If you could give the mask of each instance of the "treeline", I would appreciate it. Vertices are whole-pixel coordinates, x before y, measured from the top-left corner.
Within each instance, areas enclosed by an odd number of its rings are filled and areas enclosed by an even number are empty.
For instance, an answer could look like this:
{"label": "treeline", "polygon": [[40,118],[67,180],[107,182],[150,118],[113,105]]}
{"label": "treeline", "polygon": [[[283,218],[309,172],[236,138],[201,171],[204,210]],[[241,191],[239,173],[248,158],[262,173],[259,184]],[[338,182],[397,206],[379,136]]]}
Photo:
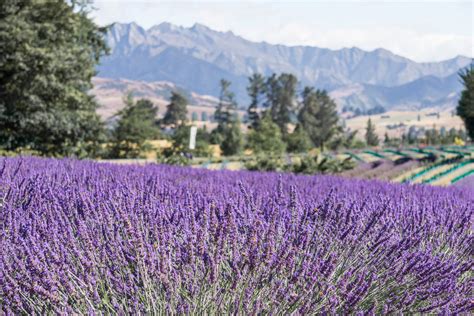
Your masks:
{"label": "treeline", "polygon": [[[326,148],[350,147],[355,140],[355,132],[344,129],[340,121],[335,103],[324,90],[318,90],[312,87],[305,87],[299,92],[298,80],[294,75],[284,73],[279,75],[274,74],[265,78],[262,74],[255,74],[250,77],[247,89],[250,101],[247,110],[246,120],[242,123],[238,114],[239,107],[231,90],[231,83],[224,79],[220,81],[220,88],[219,101],[214,114],[214,121],[218,124],[204,139],[209,139],[209,143],[219,145],[224,155],[237,155],[245,149],[249,149],[258,154],[263,153],[281,154],[285,152],[305,152],[315,147]],[[186,124],[187,114],[185,97],[174,91],[163,119],[160,124],[162,129],[170,126],[177,129]],[[245,135],[241,132],[245,124],[249,132]],[[202,137],[206,131],[201,131]]]}

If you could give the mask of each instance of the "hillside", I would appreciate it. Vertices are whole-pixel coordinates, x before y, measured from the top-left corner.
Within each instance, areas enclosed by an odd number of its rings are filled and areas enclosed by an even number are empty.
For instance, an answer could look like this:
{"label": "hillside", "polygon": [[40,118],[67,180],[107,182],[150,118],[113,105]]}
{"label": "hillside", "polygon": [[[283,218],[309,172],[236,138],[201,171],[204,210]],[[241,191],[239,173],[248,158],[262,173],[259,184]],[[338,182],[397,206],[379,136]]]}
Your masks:
{"label": "hillside", "polygon": [[303,84],[328,89],[336,98],[340,107],[347,106],[368,109],[380,105],[388,109],[406,109],[413,110],[426,107],[453,107],[461,87],[456,75],[459,69],[469,64],[470,58],[459,56],[446,61],[429,63],[418,63],[383,49],[365,51],[354,47],[337,50],[306,46],[286,46],[252,42],[230,32],[219,32],[199,24],[187,28],[164,23],[154,26],[147,30],[134,23],[126,24],[117,23],[111,28],[106,38],[112,54],[104,59],[98,69],[100,77],[135,80],[149,82],[169,81],[186,90],[193,91],[199,94],[217,96],[218,92],[218,81],[222,78],[232,81],[234,90],[241,104],[247,104],[246,90],[247,77],[256,71],[266,74],[288,72],[295,74]]}
{"label": "hillside", "polygon": [[124,79],[115,79],[95,77],[92,82],[94,87],[90,92],[96,99],[100,105],[98,112],[104,119],[108,119],[124,106],[123,99],[129,91],[136,97],[141,98],[148,98],[159,108],[159,115],[163,115],[166,110],[166,106],[169,102],[169,98],[172,90],[177,90],[183,93],[189,101],[188,110],[190,120],[193,112],[197,113],[200,120],[203,113],[207,113],[209,118],[213,113],[218,101],[215,97],[204,95],[200,95],[196,93],[185,91],[172,83],[164,81],[154,82],[136,81]]}

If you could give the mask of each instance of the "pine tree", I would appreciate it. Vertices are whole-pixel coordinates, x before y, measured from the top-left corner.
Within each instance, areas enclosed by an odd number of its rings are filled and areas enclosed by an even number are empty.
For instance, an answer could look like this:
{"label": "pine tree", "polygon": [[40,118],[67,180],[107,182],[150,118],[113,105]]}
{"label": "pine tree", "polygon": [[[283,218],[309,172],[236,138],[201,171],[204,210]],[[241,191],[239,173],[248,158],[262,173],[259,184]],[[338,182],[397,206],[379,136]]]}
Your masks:
{"label": "pine tree", "polygon": [[338,119],[337,107],[335,103],[324,90],[315,90],[310,87],[306,87],[302,94],[302,107],[298,116],[299,121],[311,139],[314,145],[324,149],[325,143],[329,141],[336,133],[338,129]]}
{"label": "pine tree", "polygon": [[118,119],[112,134],[113,136],[113,145],[111,151],[112,158],[138,158],[150,148],[145,141],[156,138],[159,134],[159,130],[155,123],[158,109],[154,106],[152,102],[146,99],[140,99],[135,103],[130,93],[125,100],[126,106],[114,116]]}
{"label": "pine tree", "polygon": [[284,138],[288,133],[288,125],[291,121],[291,115],[295,108],[296,104],[296,94],[297,78],[293,75],[284,73],[277,77],[275,76],[270,77],[267,81],[267,91],[271,92],[266,97],[270,99],[271,103],[270,113],[273,120],[280,128],[281,132]]}
{"label": "pine tree", "polygon": [[387,132],[385,132],[384,137],[384,144],[385,146],[389,146],[391,142],[391,140]]}
{"label": "pine tree", "polygon": [[173,91],[170,99],[170,103],[167,105],[167,109],[163,119],[163,124],[168,125],[173,125],[176,127],[183,124],[187,121],[187,106],[188,102],[185,96],[184,96],[178,92]]}
{"label": "pine tree", "polygon": [[247,111],[248,115],[249,127],[255,129],[258,127],[260,117],[259,116],[258,109],[262,101],[262,97],[264,93],[265,85],[265,79],[260,73],[254,73],[249,79],[249,85],[247,88],[248,94],[251,100],[250,104]]}
{"label": "pine tree", "polygon": [[367,124],[365,138],[366,142],[368,146],[378,146],[379,143],[379,139],[376,133],[375,132],[375,127],[372,123],[371,119],[369,117]]}
{"label": "pine tree", "polygon": [[238,116],[233,116],[231,122],[227,125],[222,134],[222,143],[221,145],[222,153],[226,156],[239,154],[241,152],[243,145],[243,140],[240,123]]}
{"label": "pine tree", "polygon": [[282,154],[285,150],[285,143],[283,142],[281,133],[279,127],[272,120],[268,113],[264,115],[256,129],[251,130],[248,134],[247,140],[247,144],[248,148],[252,149],[254,153],[261,153]]}
{"label": "pine tree", "polygon": [[304,153],[310,150],[312,146],[312,142],[308,135],[300,124],[298,124],[293,132],[286,137],[287,148],[288,152],[295,153]]}
{"label": "pine tree", "polygon": [[457,110],[457,115],[459,115],[463,121],[468,134],[472,141],[474,139],[474,64],[471,64],[470,68],[464,70],[459,73],[459,75],[464,85],[464,89],[462,92],[461,97],[458,103]]}
{"label": "pine tree", "polygon": [[90,6],[87,1],[0,1],[0,146],[10,150],[27,147],[46,155],[91,155],[100,147],[98,141],[103,133],[103,125],[96,111],[98,106],[93,97],[86,92],[92,87],[91,79],[96,73],[96,66],[101,58],[107,51],[104,36],[105,29],[97,26],[89,15]]}
{"label": "pine tree", "polygon": [[221,79],[220,84],[220,91],[219,102],[214,115],[215,119],[218,124],[218,130],[224,130],[229,123],[231,123],[233,114],[236,110],[237,106],[234,93],[229,90],[230,84],[232,83],[224,79]]}

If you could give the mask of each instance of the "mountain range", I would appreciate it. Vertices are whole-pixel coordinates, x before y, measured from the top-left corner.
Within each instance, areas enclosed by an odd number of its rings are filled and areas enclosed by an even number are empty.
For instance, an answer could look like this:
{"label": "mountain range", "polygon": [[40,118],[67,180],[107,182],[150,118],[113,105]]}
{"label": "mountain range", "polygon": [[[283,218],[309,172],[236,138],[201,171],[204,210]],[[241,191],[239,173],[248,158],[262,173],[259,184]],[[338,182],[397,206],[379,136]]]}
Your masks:
{"label": "mountain range", "polygon": [[218,32],[198,23],[189,28],[164,23],[145,29],[135,23],[115,23],[106,34],[106,41],[111,50],[111,54],[103,59],[98,68],[98,77],[145,82],[169,82],[184,90],[200,95],[219,96],[219,80],[223,78],[232,82],[232,87],[241,106],[245,107],[248,102],[246,91],[249,76],[256,72],[266,75],[285,72],[295,74],[300,81],[300,88],[307,85],[328,90],[341,108],[346,106],[366,110],[380,106],[388,110],[398,109],[413,110],[429,107],[451,108],[455,105],[462,87],[457,74],[460,69],[469,65],[473,59],[462,56],[439,62],[420,63],[394,54],[384,49],[368,51],[353,47],[336,50],[307,46],[289,46],[249,41],[231,32]]}

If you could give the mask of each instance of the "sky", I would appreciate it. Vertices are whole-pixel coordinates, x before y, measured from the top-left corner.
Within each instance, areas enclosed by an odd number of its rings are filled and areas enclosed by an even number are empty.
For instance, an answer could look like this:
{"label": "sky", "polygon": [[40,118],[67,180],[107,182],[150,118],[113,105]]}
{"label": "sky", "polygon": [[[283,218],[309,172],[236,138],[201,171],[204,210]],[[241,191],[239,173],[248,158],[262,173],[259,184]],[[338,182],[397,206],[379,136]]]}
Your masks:
{"label": "sky", "polygon": [[187,27],[200,23],[219,31],[230,31],[252,41],[264,41],[274,44],[297,45],[307,45],[335,49],[346,47],[358,47],[365,50],[384,48],[397,54],[419,62],[440,61],[460,55],[474,57],[474,8],[473,1],[434,1],[407,1],[401,0],[383,1],[327,0],[323,1],[313,0],[282,1],[254,0],[188,1],[178,0],[171,1],[151,0],[95,0],[92,14],[98,24],[104,25],[116,22],[135,22],[145,28],[165,22]]}

